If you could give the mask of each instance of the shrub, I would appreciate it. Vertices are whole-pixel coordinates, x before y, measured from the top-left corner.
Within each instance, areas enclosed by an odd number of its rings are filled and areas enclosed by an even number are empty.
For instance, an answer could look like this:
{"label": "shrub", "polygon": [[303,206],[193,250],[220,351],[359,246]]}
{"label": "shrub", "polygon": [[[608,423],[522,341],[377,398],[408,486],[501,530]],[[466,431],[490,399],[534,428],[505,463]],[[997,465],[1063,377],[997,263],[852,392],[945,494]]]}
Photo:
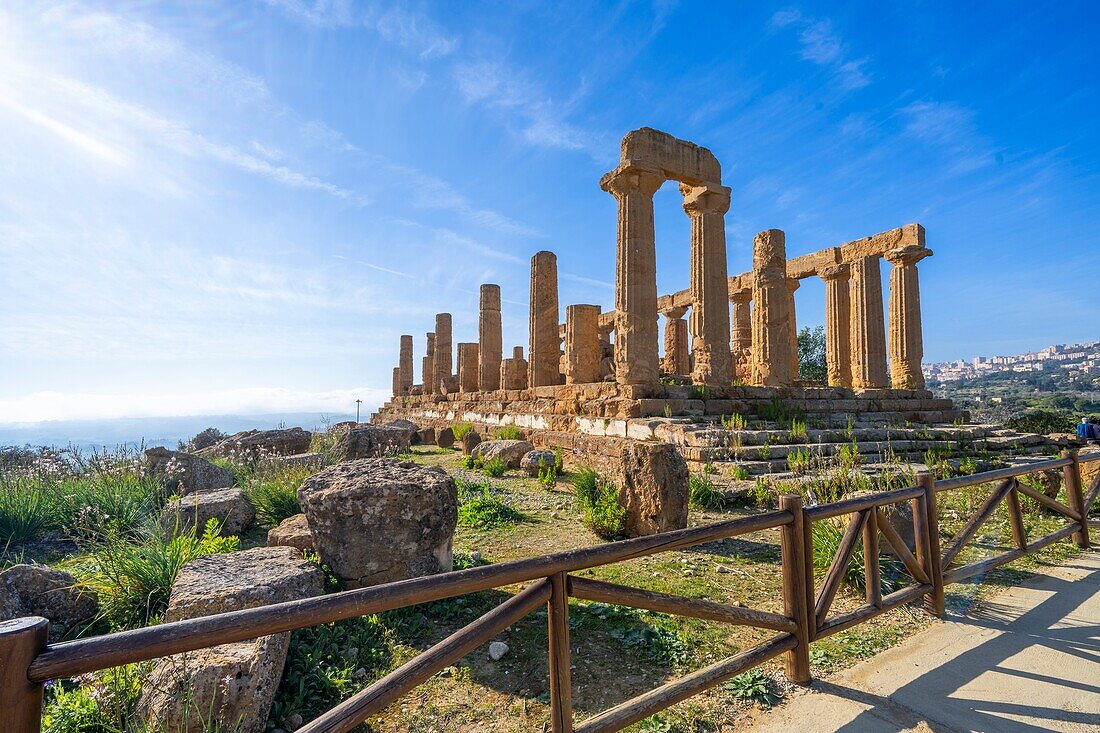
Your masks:
{"label": "shrub", "polygon": [[507,425],[499,428],[496,432],[496,438],[502,440],[519,440],[523,438],[523,432],[519,427],[512,425]]}
{"label": "shrub", "polygon": [[208,427],[197,434],[185,443],[181,441],[178,442],[178,450],[191,453],[214,445],[224,439],[227,435],[215,427]]}
{"label": "shrub", "polygon": [[1058,409],[1042,408],[1035,408],[1014,416],[1005,421],[1006,427],[1022,432],[1045,434],[1064,432],[1074,432],[1076,428],[1076,421],[1073,415],[1066,411]]}
{"label": "shrub", "polygon": [[723,427],[728,430],[745,430],[746,422],[744,416],[740,414],[733,414],[728,417],[723,416],[720,418],[720,422]]}
{"label": "shrub", "polygon": [[803,450],[801,448],[792,453],[788,453],[787,458],[788,467],[791,472],[797,474],[801,474],[806,472],[810,468],[812,456],[808,450]]}
{"label": "shrub", "polygon": [[604,539],[612,540],[621,538],[625,532],[626,522],[626,510],[619,504],[617,488],[591,468],[581,468],[571,481],[584,514],[583,523],[598,536]]}
{"label": "shrub", "polygon": [[473,430],[473,424],[469,422],[460,422],[452,425],[452,430],[454,438],[456,442],[461,442],[462,439]]}
{"label": "shrub", "polygon": [[753,486],[750,491],[750,495],[756,505],[761,508],[766,507],[773,503],[776,495],[771,486],[767,478],[763,476],[758,476],[755,481]]}
{"label": "shrub", "polygon": [[142,684],[147,674],[146,663],[113,668],[82,676],[80,686],[66,680],[47,684],[42,720],[45,733],[114,733],[118,731],[143,730],[137,708],[142,691]]}
{"label": "shrub", "polygon": [[473,455],[465,455],[461,461],[461,465],[464,469],[471,470],[475,468],[477,460]]}
{"label": "shrub", "polygon": [[483,462],[481,469],[486,475],[495,478],[502,476],[507,470],[507,465],[502,458],[495,457]]}
{"label": "shrub", "polygon": [[497,498],[490,496],[487,491],[484,496],[459,506],[458,513],[458,522],[461,526],[482,529],[488,529],[514,525],[524,520],[524,515]]}
{"label": "shrub", "polygon": [[749,472],[743,465],[733,465],[728,472],[729,476],[734,480],[747,480],[749,477]]}
{"label": "shrub", "polygon": [[689,504],[692,508],[700,510],[715,511],[722,509],[725,504],[725,499],[722,493],[716,488],[711,480],[703,476],[691,475],[689,479]]}
{"label": "shrub", "polygon": [[173,582],[182,566],[191,560],[210,554],[236,551],[239,545],[237,537],[219,537],[220,526],[215,519],[207,523],[200,538],[192,532],[172,537],[155,525],[145,530],[137,541],[125,536],[116,529],[110,528],[89,549],[88,557],[73,564],[71,569],[78,579],[78,584],[95,592],[99,599],[102,615],[116,628],[133,628],[147,625],[165,610]]}
{"label": "shrub", "polygon": [[807,439],[808,435],[806,421],[796,419],[791,422],[790,439],[794,441]]}

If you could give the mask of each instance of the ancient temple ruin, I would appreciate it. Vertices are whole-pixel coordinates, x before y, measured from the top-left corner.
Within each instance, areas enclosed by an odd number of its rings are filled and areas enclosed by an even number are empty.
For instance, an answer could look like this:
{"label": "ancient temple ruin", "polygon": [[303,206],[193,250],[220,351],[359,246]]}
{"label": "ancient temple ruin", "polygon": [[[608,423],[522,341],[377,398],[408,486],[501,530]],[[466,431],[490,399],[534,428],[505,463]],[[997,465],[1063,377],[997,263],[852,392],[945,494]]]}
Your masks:
{"label": "ancient temple ruin", "polygon": [[[503,359],[499,285],[481,286],[478,342],[458,344],[458,373],[452,373],[451,314],[440,313],[427,343],[420,384],[412,380],[413,337],[402,335],[398,366],[394,371],[394,399],[381,409],[379,419],[407,418],[426,426],[468,421],[484,427],[513,424],[526,430],[534,442],[582,453],[601,452],[600,439],[658,440],[677,444],[689,461],[744,461],[744,447],[764,438],[730,425],[755,421],[764,428],[783,428],[783,418],[799,415],[816,431],[815,445],[854,441],[853,430],[884,430],[891,449],[919,451],[936,430],[986,441],[997,437],[984,426],[964,426],[968,415],[926,391],[921,371],[923,344],[917,262],[933,253],[926,245],[924,227],[914,223],[788,259],[785,232],[772,228],[754,237],[751,270],[729,275],[724,218],[730,206],[730,189],[723,184],[720,163],[708,149],[644,127],[623,137],[619,165],[601,178],[600,187],[616,199],[618,211],[614,310],[604,312],[598,304],[559,304],[555,253],[538,251],[531,260],[529,343],[526,360],[521,345]],[[666,181],[678,182],[685,214],[691,219],[690,278],[687,289],[660,296],[657,290],[653,195]],[[799,381],[795,292],[804,278],[819,277],[825,284],[827,384]],[[890,266],[888,298],[881,291],[882,260]],[[775,463],[761,450],[754,463]],[[844,427],[845,439],[826,432]]]}

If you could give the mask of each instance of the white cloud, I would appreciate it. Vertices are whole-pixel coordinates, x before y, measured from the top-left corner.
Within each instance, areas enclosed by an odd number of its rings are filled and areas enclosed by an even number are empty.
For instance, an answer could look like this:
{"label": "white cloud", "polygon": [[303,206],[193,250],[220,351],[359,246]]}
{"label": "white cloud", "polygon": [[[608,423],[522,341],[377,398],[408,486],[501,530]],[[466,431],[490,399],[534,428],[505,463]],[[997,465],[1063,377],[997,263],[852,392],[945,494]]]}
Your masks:
{"label": "white cloud", "polygon": [[994,159],[994,151],[989,141],[979,132],[971,110],[958,104],[947,102],[922,101],[910,104],[899,110],[905,122],[904,132],[908,135],[945,152],[953,158],[949,172],[954,173],[967,173],[991,165]]}
{"label": "white cloud", "polygon": [[264,414],[284,412],[325,412],[344,413],[361,398],[365,413],[375,409],[390,397],[387,389],[363,386],[354,388],[319,391],[310,391],[273,387],[259,387],[198,392],[175,392],[169,389],[143,394],[40,391],[11,398],[0,398],[0,410],[5,426],[43,421],[159,417],[223,414]]}
{"label": "white cloud", "polygon": [[830,19],[818,19],[806,17],[799,10],[783,10],[774,13],[771,19],[772,25],[779,28],[795,27],[798,31],[802,58],[813,63],[830,69],[836,82],[841,89],[848,91],[859,89],[870,84],[870,75],[865,69],[868,62],[867,58],[852,59],[850,55],[850,50],[840,34],[836,32]]}

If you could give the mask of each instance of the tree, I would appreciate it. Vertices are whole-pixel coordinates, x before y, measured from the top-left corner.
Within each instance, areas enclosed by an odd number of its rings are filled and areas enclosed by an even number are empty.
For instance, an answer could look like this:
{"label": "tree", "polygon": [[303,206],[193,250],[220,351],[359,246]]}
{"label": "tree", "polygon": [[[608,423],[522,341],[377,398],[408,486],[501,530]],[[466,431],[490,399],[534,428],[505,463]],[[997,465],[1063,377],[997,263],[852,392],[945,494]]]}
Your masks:
{"label": "tree", "polygon": [[799,360],[798,377],[801,381],[827,382],[827,375],[824,326],[803,327],[798,335],[798,356]]}

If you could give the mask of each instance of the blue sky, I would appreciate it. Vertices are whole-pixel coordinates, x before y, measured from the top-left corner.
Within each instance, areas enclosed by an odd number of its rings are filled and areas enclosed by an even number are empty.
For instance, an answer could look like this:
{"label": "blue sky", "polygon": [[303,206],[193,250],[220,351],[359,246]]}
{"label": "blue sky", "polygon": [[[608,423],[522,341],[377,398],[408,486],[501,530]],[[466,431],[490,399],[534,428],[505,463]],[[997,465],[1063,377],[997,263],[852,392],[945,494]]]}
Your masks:
{"label": "blue sky", "polygon": [[[526,344],[528,260],[540,248],[559,253],[560,302],[612,304],[616,207],[597,181],[617,160],[619,138],[630,129],[649,125],[712,148],[734,193],[726,223],[731,273],[750,268],[752,234],[766,228],[784,228],[792,256],[918,220],[936,256],[920,263],[927,360],[1019,352],[1053,343],[1100,339],[1100,205],[1098,6],[1093,3],[921,3],[782,4],[738,3],[378,3],[274,0],[248,3],[4,2],[0,12],[0,421],[246,411],[345,410],[357,395],[373,405],[386,395],[401,333],[414,333],[418,360],[435,312],[453,312],[456,341],[475,340],[479,282],[503,286],[505,345]],[[667,292],[687,287],[689,225],[671,183],[656,195],[659,288]],[[807,280],[797,294],[800,324],[822,322],[823,287]]]}

